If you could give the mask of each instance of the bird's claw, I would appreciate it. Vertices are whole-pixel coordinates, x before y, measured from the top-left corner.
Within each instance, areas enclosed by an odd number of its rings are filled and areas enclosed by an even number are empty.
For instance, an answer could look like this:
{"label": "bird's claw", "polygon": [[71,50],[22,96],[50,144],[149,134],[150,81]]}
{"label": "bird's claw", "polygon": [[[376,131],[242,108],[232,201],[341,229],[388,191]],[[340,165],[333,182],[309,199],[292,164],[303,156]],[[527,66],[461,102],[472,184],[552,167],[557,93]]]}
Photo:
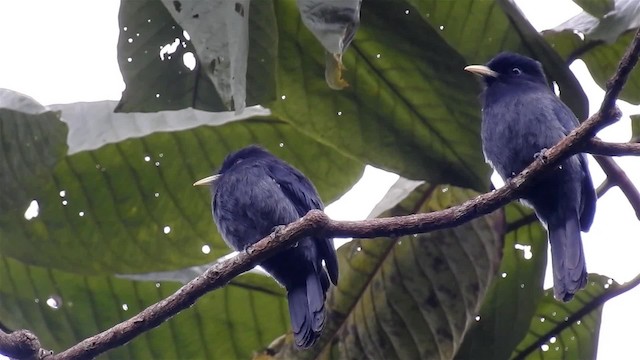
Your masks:
{"label": "bird's claw", "polygon": [[243,251],[247,253],[247,254],[251,254],[253,250],[252,244],[250,244],[246,245],[243,249]]}
{"label": "bird's claw", "polygon": [[547,148],[542,148],[538,153],[537,151],[534,155],[535,160],[539,160],[544,163],[546,163],[547,158],[546,154],[548,150]]}
{"label": "bird's claw", "polygon": [[272,231],[270,235],[272,239],[278,236],[286,227],[286,225],[277,225],[273,227],[271,231]]}

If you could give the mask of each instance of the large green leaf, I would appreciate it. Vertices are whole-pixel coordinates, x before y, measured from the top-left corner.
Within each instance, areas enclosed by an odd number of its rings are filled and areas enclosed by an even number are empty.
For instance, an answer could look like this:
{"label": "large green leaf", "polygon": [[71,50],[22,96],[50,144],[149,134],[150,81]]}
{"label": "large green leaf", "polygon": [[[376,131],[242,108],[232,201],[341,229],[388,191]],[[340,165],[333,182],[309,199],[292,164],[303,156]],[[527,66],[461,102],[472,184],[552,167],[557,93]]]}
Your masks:
{"label": "large green leaf", "polygon": [[526,336],[513,352],[512,357],[516,359],[532,358],[541,359],[594,359],[596,355],[603,303],[600,298],[608,292],[614,291],[620,286],[607,277],[595,274],[589,274],[589,282],[584,290],[578,292],[572,301],[565,304],[554,299],[552,289],[547,290],[543,299],[539,304],[535,315],[531,320],[530,329]]}
{"label": "large green leaf", "polygon": [[[330,315],[318,344],[308,351],[296,352],[290,346],[280,350],[277,356],[283,358],[309,359],[319,357],[337,359],[377,358],[381,359],[450,358],[460,345],[467,329],[473,323],[485,294],[498,267],[503,243],[504,222],[502,211],[492,214],[458,227],[420,235],[353,241],[341,247],[338,252],[341,275],[339,285],[332,291],[328,300]],[[443,209],[475,195],[472,191],[451,187],[424,184],[416,189],[410,196],[384,215],[389,216]]]}
{"label": "large green leaf", "polygon": [[37,187],[47,186],[43,176],[52,170],[60,159],[64,157],[67,150],[66,140],[67,128],[64,123],[59,121],[60,114],[54,111],[49,111],[27,96],[7,89],[0,89],[0,154],[0,183],[2,187],[0,194],[0,213],[19,210],[24,213],[33,198],[25,189],[26,186]]}
{"label": "large green leaf", "polygon": [[[240,67],[238,54],[228,50],[235,48],[234,39],[227,37],[227,31],[234,31],[234,27],[214,26],[220,7],[227,8],[226,1],[193,4],[189,1],[165,1],[167,5],[179,20],[186,20],[178,16],[189,12],[189,33],[185,33],[161,0],[122,0],[119,14],[120,32],[118,44],[118,61],[127,87],[116,110],[121,112],[141,111],[148,112],[164,110],[175,110],[189,107],[212,111],[229,110],[231,96],[245,90],[243,84],[241,91],[234,71],[221,75],[230,84],[215,86],[211,78],[220,79],[220,69],[227,67],[232,71]],[[252,1],[248,9],[242,9],[248,18],[248,38],[250,46],[246,55],[246,105],[262,104],[275,98],[275,60],[277,48],[276,27],[271,1]],[[193,58],[195,67],[190,70],[184,56]],[[172,51],[160,53],[162,48],[170,44]],[[196,47],[188,40],[194,36],[198,41]],[[212,50],[212,42],[219,46]],[[232,33],[239,38],[240,32]]]}
{"label": "large green leaf", "polygon": [[529,222],[531,211],[517,204],[510,204],[506,208],[508,234],[506,236],[502,262],[497,277],[484,302],[477,321],[468,333],[460,350],[456,355],[456,359],[507,359],[527,332],[533,315],[543,294],[543,283],[547,261],[547,234],[538,221]]}
{"label": "large green leaf", "polygon": [[[83,276],[52,269],[26,265],[18,261],[2,256],[0,260],[0,319],[4,328],[13,329],[27,328],[37,334],[44,348],[58,352],[84,339],[127,319],[153,303],[159,301],[177,290],[178,284],[167,282],[141,282],[119,279],[109,276]],[[192,307],[183,311],[159,327],[143,334],[127,344],[109,351],[101,358],[118,359],[194,359],[198,358],[245,359],[250,357],[252,349],[265,347],[273,337],[284,332],[289,327],[288,312],[283,289],[268,277],[252,274],[238,277],[225,287],[203,297]]]}
{"label": "large green leaf", "polygon": [[[557,52],[569,62],[579,59],[584,61],[597,84],[604,88],[608,79],[613,75],[623,54],[631,41],[636,28],[640,27],[640,0],[615,0],[616,9],[603,18],[597,18],[585,11],[555,28],[543,32],[544,36]],[[640,72],[637,68],[632,71],[619,98],[635,104],[640,104]]]}
{"label": "large green leaf", "polygon": [[408,4],[402,1],[371,1],[362,4],[362,22],[355,40],[343,58],[347,70],[346,77],[351,86],[339,92],[329,89],[324,82],[324,49],[302,23],[294,1],[275,2],[279,36],[278,88],[280,98],[269,106],[276,116],[296,124],[307,133],[339,148],[375,166],[390,170],[408,178],[429,180],[435,183],[450,183],[480,189],[487,188],[488,168],[483,162],[479,137],[480,122],[477,99],[480,89],[474,78],[462,70],[467,62],[452,48],[416,13],[405,14]]}
{"label": "large green leaf", "polygon": [[[546,267],[547,253],[546,233],[540,224],[532,216],[532,211],[518,204],[512,203],[505,208],[507,227],[507,231],[500,270],[485,299],[476,321],[465,336],[463,344],[454,356],[458,359],[500,359],[507,358],[529,329],[530,321],[543,294],[543,281]],[[400,178],[390,189],[373,211],[370,217],[378,215],[401,202],[420,183]]]}
{"label": "large green leaf", "polygon": [[[58,159],[54,166],[41,166],[38,153],[56,154],[55,149],[40,150],[32,156],[29,149],[42,149],[55,138],[35,134],[34,140],[16,144],[16,150],[3,153],[21,155],[5,164],[2,174],[10,174],[11,162],[20,161],[20,177],[8,176],[0,178],[0,197],[16,199],[18,203],[0,213],[0,253],[27,263],[84,274],[115,273],[135,273],[176,269],[210,262],[230,251],[217,233],[211,218],[209,191],[191,187],[193,181],[211,174],[228,152],[252,143],[260,143],[308,175],[326,202],[337,198],[356,181],[363,171],[364,164],[354,161],[302,134],[286,123],[269,118],[224,123],[218,115],[190,110],[152,114],[112,114],[114,102],[102,102],[57,106],[69,127],[69,154]],[[34,128],[29,121],[17,121],[44,115],[27,115],[13,111],[2,117],[1,126],[16,126],[12,132],[2,132],[2,141],[8,145],[19,134],[26,134]],[[25,212],[32,198],[40,205],[37,217],[25,218]],[[40,172],[21,174],[36,166]],[[210,254],[200,251],[204,245],[210,246]],[[49,119],[59,126],[65,125],[54,117]]]}
{"label": "large green leaf", "polygon": [[[277,80],[277,101],[261,103],[273,110],[276,117],[291,123],[310,136],[364,162],[395,172],[407,178],[422,179],[435,183],[449,183],[482,190],[487,189],[488,167],[483,163],[479,140],[478,81],[461,69],[470,62],[482,62],[504,49],[526,53],[542,61],[551,79],[558,83],[564,100],[581,119],[587,116],[586,98],[576,80],[561,59],[509,1],[491,2],[475,0],[451,2],[384,1],[373,0],[363,3],[361,26],[351,47],[345,54],[346,78],[352,87],[340,92],[331,91],[324,83],[325,50],[303,24],[295,0],[251,2],[252,12],[257,3],[263,7],[255,22],[262,24],[259,31],[262,38],[250,41],[248,72],[256,65],[260,74],[272,74]],[[172,99],[171,91],[167,94],[173,105],[152,98],[176,87],[175,81],[166,77],[168,62],[162,62],[147,50],[122,40],[119,61],[125,66],[130,55],[125,49],[136,49],[136,57],[146,59],[138,70],[153,72],[155,81],[145,89],[136,89],[135,95],[145,97],[151,102],[133,104],[125,111],[174,109],[180,98]],[[158,0],[142,2],[124,1],[120,13],[124,23],[175,31],[179,34],[181,27],[173,22],[169,25],[148,23],[150,11],[155,17],[169,16]],[[251,63],[251,52],[254,46],[259,53],[268,47],[277,58],[274,68]],[[210,27],[201,26],[189,34],[193,42],[201,43],[218,36]],[[152,38],[154,48],[172,41],[174,36],[160,33]],[[208,93],[191,86],[181,93],[202,100]],[[209,110],[216,107],[192,100],[186,105]],[[123,68],[125,81],[135,83],[135,73]],[[249,27],[250,37],[255,30],[251,14]],[[128,26],[126,31],[121,30],[121,40],[131,31]],[[183,65],[177,60],[174,70]],[[191,42],[182,39],[188,48]],[[183,20],[184,26],[192,26]]]}

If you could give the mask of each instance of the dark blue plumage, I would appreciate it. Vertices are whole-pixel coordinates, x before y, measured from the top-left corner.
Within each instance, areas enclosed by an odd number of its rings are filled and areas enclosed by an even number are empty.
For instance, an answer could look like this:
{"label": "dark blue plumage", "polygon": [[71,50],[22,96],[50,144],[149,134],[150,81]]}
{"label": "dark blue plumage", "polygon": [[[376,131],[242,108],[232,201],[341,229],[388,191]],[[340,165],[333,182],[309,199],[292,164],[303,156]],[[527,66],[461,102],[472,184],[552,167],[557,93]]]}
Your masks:
{"label": "dark blue plumage", "polygon": [[[200,181],[195,184],[211,184],[213,197],[212,202],[213,217],[224,240],[236,250],[242,250],[271,233],[276,226],[288,224],[300,218],[313,209],[323,209],[323,204],[313,184],[299,171],[258,146],[249,146],[227,156],[217,175]],[[287,289],[290,315],[296,346],[303,348],[311,347],[319,336],[325,321],[325,304],[326,294],[331,282],[337,285],[338,275],[338,266],[332,239],[321,237],[308,237],[299,240],[297,246],[279,253],[261,263],[262,267]],[[325,260],[326,270],[321,263]]]}
{"label": "dark blue plumage", "polygon": [[[467,70],[483,76],[486,86],[483,96],[483,113],[481,134],[485,158],[504,180],[519,173],[534,160],[536,156],[557,143],[579,125],[577,118],[565,104],[550,89],[540,63],[527,57],[511,53],[500,53],[485,66],[470,65]],[[580,231],[588,231],[594,216],[596,204],[596,196],[588,168],[587,159],[583,153],[566,159],[555,169],[534,184],[523,197],[523,202],[531,206],[547,229],[551,249],[554,280],[554,297],[568,302],[577,291],[586,285],[587,275]]]}

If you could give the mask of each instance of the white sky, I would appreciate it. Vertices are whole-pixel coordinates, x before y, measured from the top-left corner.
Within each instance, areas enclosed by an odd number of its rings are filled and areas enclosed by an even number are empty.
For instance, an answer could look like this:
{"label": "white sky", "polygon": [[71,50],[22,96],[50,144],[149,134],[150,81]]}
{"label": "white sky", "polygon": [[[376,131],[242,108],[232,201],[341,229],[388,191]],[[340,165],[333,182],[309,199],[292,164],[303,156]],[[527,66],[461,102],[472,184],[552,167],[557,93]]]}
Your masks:
{"label": "white sky", "polygon": [[[113,0],[90,1],[82,0],[22,0],[4,3],[0,16],[0,34],[4,34],[2,41],[3,54],[0,58],[0,87],[15,90],[31,96],[43,104],[66,103],[83,101],[118,100],[124,85],[116,60],[116,48],[118,33],[117,16],[119,1]],[[637,259],[640,248],[640,222],[634,217],[634,211],[617,188],[609,191],[598,203],[596,218],[591,231],[583,236],[586,256],[589,271],[608,275],[621,282],[629,280],[640,272],[640,263]],[[636,289],[606,303],[600,335],[599,359],[640,358],[635,324],[640,323],[640,290]],[[329,215],[337,219],[364,219],[398,176],[368,167],[362,180],[339,201],[328,208]],[[580,11],[570,0],[520,0],[516,1],[538,30],[550,28]],[[571,66],[590,98],[591,113],[595,112],[603,96],[602,90],[593,83],[584,65],[580,62]],[[598,134],[608,141],[627,141],[630,136],[629,120],[626,116],[622,121]],[[616,159],[640,187],[640,158]],[[596,163],[592,161],[591,166],[595,184],[599,184],[605,177]],[[620,104],[625,115],[640,113],[640,107]]]}

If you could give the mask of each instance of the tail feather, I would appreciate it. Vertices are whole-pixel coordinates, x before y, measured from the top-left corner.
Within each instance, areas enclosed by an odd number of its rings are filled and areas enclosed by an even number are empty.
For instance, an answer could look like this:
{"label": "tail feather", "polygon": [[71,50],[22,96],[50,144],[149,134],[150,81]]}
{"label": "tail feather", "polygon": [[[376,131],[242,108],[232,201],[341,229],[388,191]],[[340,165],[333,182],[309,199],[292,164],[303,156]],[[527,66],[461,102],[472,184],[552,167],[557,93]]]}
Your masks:
{"label": "tail feather", "polygon": [[311,327],[314,332],[319,333],[324,326],[325,314],[324,310],[325,292],[322,287],[321,280],[318,273],[314,272],[310,272],[307,276],[306,280],[307,296],[310,316],[311,318]]}
{"label": "tail feather", "polygon": [[324,304],[325,298],[325,290],[322,279],[318,273],[311,271],[306,277],[305,282],[296,285],[288,289],[288,300],[291,323],[296,345],[301,348],[307,348],[313,345],[319,336],[324,326],[325,318]]}
{"label": "tail feather", "polygon": [[296,345],[302,348],[309,348],[315,341],[315,335],[311,328],[311,320],[309,317],[308,304],[306,290],[306,286],[302,285],[288,289],[288,302],[292,329]]}
{"label": "tail feather", "polygon": [[565,302],[571,300],[576,292],[586,286],[587,278],[587,274],[580,232],[580,224],[577,215],[567,220],[565,223],[555,224],[549,224],[549,240],[551,247],[553,272],[554,276],[554,297]]}

